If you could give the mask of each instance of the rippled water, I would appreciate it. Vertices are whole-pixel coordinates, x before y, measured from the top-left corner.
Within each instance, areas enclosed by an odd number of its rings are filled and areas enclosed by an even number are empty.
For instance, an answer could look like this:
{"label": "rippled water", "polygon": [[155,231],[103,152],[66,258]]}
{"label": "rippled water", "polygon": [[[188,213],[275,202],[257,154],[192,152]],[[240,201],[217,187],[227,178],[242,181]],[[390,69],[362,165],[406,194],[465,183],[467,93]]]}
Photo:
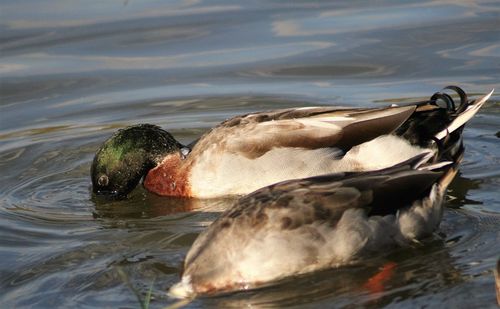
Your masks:
{"label": "rippled water", "polygon": [[[161,308],[174,302],[164,292],[178,279],[183,258],[194,238],[228,205],[229,200],[195,201],[157,197],[139,188],[128,201],[107,204],[91,198],[89,168],[95,149],[117,128],[136,123],[151,122],[165,127],[183,142],[190,142],[212,126],[229,117],[245,112],[295,106],[330,104],[369,106],[422,99],[448,84],[456,84],[475,95],[500,87],[500,5],[495,1],[378,1],[374,2],[280,1],[245,2],[221,1],[104,1],[6,0],[0,4],[0,304],[5,308],[40,307],[136,307],[152,287],[151,308]],[[443,307],[496,307],[492,267],[500,256],[500,142],[500,98],[498,91],[465,130],[466,156],[459,175],[451,185],[449,202],[438,235],[419,248],[402,250],[366,261],[365,265],[325,271],[291,279],[263,289],[193,300],[187,307],[273,307],[278,306],[331,307]],[[366,283],[385,265],[392,265],[392,275],[375,292]]]}

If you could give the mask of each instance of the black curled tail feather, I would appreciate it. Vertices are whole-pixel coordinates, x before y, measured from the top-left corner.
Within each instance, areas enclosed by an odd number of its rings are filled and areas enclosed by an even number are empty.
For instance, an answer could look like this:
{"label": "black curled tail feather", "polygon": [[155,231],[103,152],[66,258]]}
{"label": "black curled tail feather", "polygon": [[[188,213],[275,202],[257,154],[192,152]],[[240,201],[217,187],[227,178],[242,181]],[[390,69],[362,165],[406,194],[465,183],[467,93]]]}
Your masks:
{"label": "black curled tail feather", "polygon": [[[403,137],[408,140],[411,144],[426,148],[437,148],[436,156],[434,161],[439,161],[446,160],[454,162],[463,150],[462,137],[463,126],[450,132],[447,131],[448,126],[464,111],[465,111],[471,102],[468,100],[467,95],[462,89],[456,86],[447,86],[440,92],[433,94],[429,100],[424,104],[420,103],[415,112],[401,127],[396,130],[396,134]],[[444,91],[449,89],[459,95],[460,102],[455,102],[451,95]],[[446,133],[442,138],[442,132]]]}

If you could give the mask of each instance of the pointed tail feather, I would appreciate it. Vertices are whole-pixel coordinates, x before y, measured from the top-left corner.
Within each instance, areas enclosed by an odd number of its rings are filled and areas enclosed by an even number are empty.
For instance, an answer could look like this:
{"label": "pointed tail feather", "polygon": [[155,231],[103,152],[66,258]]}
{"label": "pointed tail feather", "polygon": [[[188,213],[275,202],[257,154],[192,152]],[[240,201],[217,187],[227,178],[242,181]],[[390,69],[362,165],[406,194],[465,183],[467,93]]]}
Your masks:
{"label": "pointed tail feather", "polygon": [[452,99],[452,109],[448,105],[448,110],[450,114],[450,121],[445,128],[437,132],[434,136],[433,140],[438,148],[436,155],[435,161],[451,160],[451,161],[456,162],[460,160],[463,153],[462,131],[465,125],[479,110],[491,96],[493,92],[493,90],[484,96],[473,101],[468,101],[464,91],[457,87],[446,87],[456,91],[459,93],[461,100],[461,104],[456,109]]}
{"label": "pointed tail feather", "polygon": [[[426,148],[435,143],[439,149],[440,154],[446,153],[446,151],[453,153],[461,142],[461,131],[464,126],[478,111],[490,97],[493,91],[479,99],[469,101],[464,91],[456,86],[449,86],[443,89],[455,91],[460,97],[460,102],[458,107],[450,95],[444,92],[437,92],[427,101],[417,103],[417,108],[407,121],[396,130],[396,134],[408,140],[411,144]],[[443,101],[447,106],[442,106]]]}
{"label": "pointed tail feather", "polygon": [[459,113],[447,127],[436,134],[435,136],[438,140],[442,140],[450,134],[459,128],[460,128],[470,120],[479,110],[491,96],[495,90],[493,89],[487,94],[481,98],[467,104],[463,111],[459,112]]}

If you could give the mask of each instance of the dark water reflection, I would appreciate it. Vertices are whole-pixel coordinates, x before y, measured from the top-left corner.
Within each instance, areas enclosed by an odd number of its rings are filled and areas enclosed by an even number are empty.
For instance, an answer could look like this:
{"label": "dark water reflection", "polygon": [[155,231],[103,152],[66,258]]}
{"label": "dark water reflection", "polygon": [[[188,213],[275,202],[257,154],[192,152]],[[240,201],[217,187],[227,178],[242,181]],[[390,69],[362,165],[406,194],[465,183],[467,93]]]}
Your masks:
{"label": "dark water reflection", "polygon": [[[140,307],[134,291],[143,299],[152,285],[153,293],[151,307],[160,308],[173,303],[164,291],[179,279],[182,261],[192,241],[232,200],[193,200],[160,198],[139,188],[128,201],[104,201],[90,197],[89,166],[97,146],[119,127],[142,122],[159,123],[186,144],[217,123],[240,113],[285,107],[330,104],[370,106],[423,99],[447,84],[457,84],[476,96],[497,87],[497,92],[465,131],[466,153],[459,177],[452,183],[444,219],[437,235],[420,246],[402,249],[365,261],[362,265],[330,270],[287,280],[258,290],[196,299],[188,307],[207,307],[495,307],[492,267],[500,256],[500,207],[498,190],[500,183],[499,102],[500,74],[499,4],[494,1],[388,1],[366,2],[336,1],[268,1],[246,2],[185,0],[169,1],[142,0],[69,2],[53,0],[6,1],[0,3],[0,303],[5,308],[41,307]],[[392,265],[391,274],[375,292],[366,283],[386,265]]]}

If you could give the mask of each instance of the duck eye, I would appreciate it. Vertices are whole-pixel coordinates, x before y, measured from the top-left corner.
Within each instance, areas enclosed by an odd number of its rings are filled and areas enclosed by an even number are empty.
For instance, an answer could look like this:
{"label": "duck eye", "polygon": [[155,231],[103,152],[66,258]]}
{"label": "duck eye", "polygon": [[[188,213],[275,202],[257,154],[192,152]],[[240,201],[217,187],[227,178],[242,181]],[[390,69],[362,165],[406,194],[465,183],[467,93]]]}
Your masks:
{"label": "duck eye", "polygon": [[108,185],[109,181],[109,178],[105,175],[101,175],[98,179],[97,184],[98,182],[98,185],[103,187]]}

